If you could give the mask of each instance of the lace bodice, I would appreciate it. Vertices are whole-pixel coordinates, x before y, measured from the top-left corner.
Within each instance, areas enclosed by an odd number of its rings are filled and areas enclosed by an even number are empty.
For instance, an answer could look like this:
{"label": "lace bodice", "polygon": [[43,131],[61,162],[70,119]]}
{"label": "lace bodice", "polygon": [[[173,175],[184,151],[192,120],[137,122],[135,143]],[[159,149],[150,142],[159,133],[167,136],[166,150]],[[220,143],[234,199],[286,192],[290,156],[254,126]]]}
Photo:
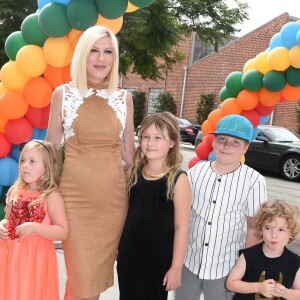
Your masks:
{"label": "lace bodice", "polygon": [[77,110],[78,112],[79,107],[83,104],[85,99],[93,95],[95,95],[99,97],[107,100],[108,105],[112,107],[115,112],[117,117],[120,121],[122,125],[123,131],[122,129],[119,135],[120,139],[122,138],[123,132],[125,128],[127,110],[126,109],[126,97],[127,91],[122,89],[115,91],[112,95],[108,93],[106,89],[97,89],[95,90],[91,88],[83,95],[80,92],[74,85],[74,82],[69,82],[63,86],[63,91],[62,114],[65,140],[75,135],[72,125],[75,119],[78,115]]}

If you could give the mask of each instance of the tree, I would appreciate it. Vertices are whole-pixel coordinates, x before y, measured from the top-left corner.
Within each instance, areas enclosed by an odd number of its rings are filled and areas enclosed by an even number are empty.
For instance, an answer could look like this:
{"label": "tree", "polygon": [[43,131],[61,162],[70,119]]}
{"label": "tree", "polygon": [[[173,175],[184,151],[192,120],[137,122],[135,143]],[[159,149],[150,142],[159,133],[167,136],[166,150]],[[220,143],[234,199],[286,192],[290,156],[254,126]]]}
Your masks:
{"label": "tree", "polygon": [[135,129],[138,125],[140,125],[142,121],[143,120],[145,107],[146,99],[145,93],[143,92],[134,91],[132,94],[133,99],[134,111],[134,125]]}
{"label": "tree", "polygon": [[209,114],[213,109],[214,100],[215,96],[214,94],[208,94],[204,95],[201,95],[201,97],[197,105],[197,112],[196,110],[197,118],[197,122],[200,124],[202,124],[207,118]]}
{"label": "tree", "polygon": [[0,67],[10,59],[6,56],[4,47],[7,37],[12,33],[16,31],[20,31],[21,25],[24,19],[29,15],[37,11],[37,1],[29,0],[16,1],[12,0],[0,0],[0,60]]}
{"label": "tree", "polygon": [[156,108],[158,113],[159,112],[168,111],[175,115],[176,115],[177,109],[177,107],[175,101],[173,97],[170,93],[166,92],[162,93],[160,93],[157,98],[157,103]]}

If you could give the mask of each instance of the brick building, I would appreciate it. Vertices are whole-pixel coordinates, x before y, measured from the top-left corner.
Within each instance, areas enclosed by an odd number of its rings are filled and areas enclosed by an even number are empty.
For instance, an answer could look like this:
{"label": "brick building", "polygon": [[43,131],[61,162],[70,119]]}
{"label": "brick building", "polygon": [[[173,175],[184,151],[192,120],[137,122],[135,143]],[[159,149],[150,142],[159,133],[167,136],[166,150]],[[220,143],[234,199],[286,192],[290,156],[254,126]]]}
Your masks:
{"label": "brick building", "polygon": [[[146,109],[147,113],[154,112],[154,105],[157,95],[161,92],[167,92],[171,93],[175,100],[177,105],[177,114],[185,118],[196,119],[196,114],[197,104],[202,94],[216,94],[216,99],[215,108],[220,104],[219,95],[220,90],[224,86],[226,77],[232,72],[237,71],[243,71],[244,64],[250,59],[267,49],[272,36],[280,31],[284,24],[298,19],[290,17],[288,13],[284,13],[266,24],[220,48],[218,52],[213,52],[195,62],[195,34],[184,40],[181,45],[182,50],[186,56],[186,60],[179,64],[174,65],[172,70],[162,81],[142,80],[141,77],[135,74],[130,74],[122,78],[122,87],[131,91],[135,90],[145,92],[147,99]],[[278,103],[274,111],[273,120],[273,125],[280,125],[295,130],[297,126],[296,113],[297,101],[293,102]]]}

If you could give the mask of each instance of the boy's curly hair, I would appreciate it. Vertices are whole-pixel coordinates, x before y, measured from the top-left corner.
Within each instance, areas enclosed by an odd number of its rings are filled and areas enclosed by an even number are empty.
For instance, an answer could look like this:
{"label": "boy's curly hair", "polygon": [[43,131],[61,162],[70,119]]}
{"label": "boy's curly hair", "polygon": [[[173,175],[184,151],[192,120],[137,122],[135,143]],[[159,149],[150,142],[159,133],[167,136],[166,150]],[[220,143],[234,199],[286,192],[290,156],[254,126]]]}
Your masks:
{"label": "boy's curly hair", "polygon": [[288,228],[290,231],[290,236],[289,243],[293,242],[300,231],[300,218],[299,211],[298,207],[290,203],[284,201],[278,200],[271,200],[266,202],[261,205],[260,209],[254,218],[254,227],[256,236],[260,239],[262,239],[262,228],[264,224],[273,222],[277,218],[284,218],[287,220]]}

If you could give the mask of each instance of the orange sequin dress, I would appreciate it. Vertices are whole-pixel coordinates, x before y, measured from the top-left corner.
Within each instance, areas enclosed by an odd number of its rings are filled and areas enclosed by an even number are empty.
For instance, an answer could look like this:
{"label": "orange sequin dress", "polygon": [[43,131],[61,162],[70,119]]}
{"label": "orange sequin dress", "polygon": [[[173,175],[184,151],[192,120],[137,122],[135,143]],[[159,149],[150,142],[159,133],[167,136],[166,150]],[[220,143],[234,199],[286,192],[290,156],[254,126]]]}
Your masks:
{"label": "orange sequin dress", "polygon": [[37,192],[30,192],[22,190],[17,204],[12,206],[11,214],[9,220],[8,226],[9,236],[9,240],[0,240],[0,300],[59,300],[58,275],[57,259],[54,242],[35,234],[25,237],[21,242],[15,232],[16,226],[28,222],[36,222],[46,224],[52,224],[47,212],[46,197],[42,203],[28,207],[28,204],[37,198],[40,194]]}

